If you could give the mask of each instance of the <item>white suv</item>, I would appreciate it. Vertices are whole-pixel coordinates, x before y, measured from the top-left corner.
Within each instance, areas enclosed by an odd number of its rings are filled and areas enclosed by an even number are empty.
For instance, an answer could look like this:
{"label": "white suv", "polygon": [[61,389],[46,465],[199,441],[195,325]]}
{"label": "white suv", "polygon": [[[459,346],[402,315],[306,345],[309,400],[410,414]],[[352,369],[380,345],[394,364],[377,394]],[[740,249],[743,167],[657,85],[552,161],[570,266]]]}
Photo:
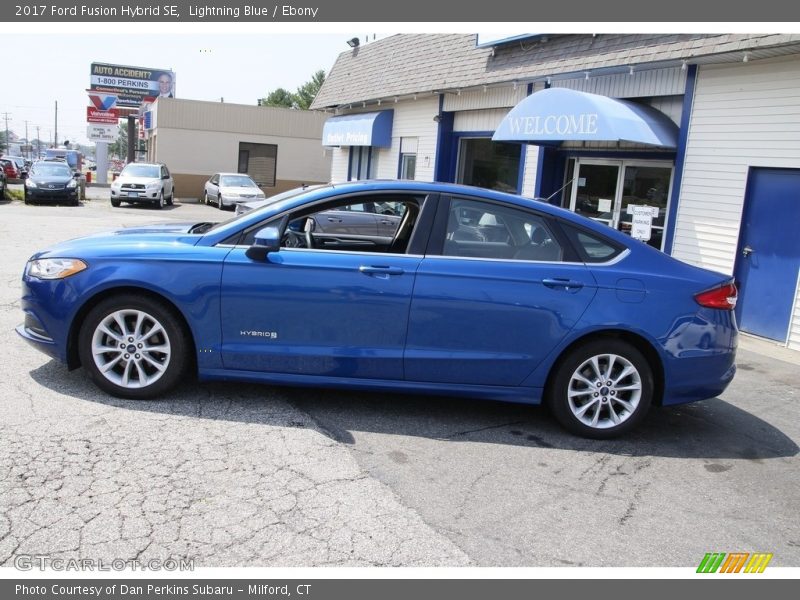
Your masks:
{"label": "white suv", "polygon": [[111,205],[118,208],[122,202],[136,203],[143,202],[154,204],[159,209],[173,204],[175,190],[173,180],[166,166],[160,163],[130,163],[125,167],[117,178],[111,183]]}

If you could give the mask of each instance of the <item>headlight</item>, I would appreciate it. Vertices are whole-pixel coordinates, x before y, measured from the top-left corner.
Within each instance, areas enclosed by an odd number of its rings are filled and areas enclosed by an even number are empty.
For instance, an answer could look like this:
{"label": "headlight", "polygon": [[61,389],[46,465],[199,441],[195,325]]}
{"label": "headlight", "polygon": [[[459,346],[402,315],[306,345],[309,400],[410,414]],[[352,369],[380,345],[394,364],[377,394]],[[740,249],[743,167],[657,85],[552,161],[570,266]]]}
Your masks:
{"label": "headlight", "polygon": [[26,187],[32,188],[36,188],[38,187],[36,183],[32,180],[30,179],[26,179],[25,182]]}
{"label": "headlight", "polygon": [[151,182],[146,184],[146,188],[149,190],[152,189],[154,190],[160,188],[161,184],[160,182]]}
{"label": "headlight", "polygon": [[76,188],[78,183],[76,179],[72,179],[66,186],[67,190],[68,189]]}
{"label": "headlight", "polygon": [[62,258],[50,258],[33,260],[28,263],[27,274],[32,277],[49,280],[58,279],[62,279],[87,269],[87,264],[78,259]]}

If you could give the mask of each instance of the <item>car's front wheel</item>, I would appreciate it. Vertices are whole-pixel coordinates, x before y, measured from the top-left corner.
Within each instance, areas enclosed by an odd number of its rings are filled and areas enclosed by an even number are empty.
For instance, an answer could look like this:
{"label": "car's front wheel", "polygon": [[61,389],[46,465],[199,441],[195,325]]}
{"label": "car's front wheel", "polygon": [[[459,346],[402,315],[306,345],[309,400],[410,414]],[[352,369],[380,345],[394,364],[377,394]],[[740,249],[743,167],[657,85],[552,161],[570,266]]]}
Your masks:
{"label": "car's front wheel", "polygon": [[157,202],[156,208],[160,210],[164,208],[166,205],[165,199],[164,197],[163,190],[162,190],[159,195]]}
{"label": "car's front wheel", "polygon": [[114,396],[132,399],[149,399],[165,394],[179,383],[190,363],[191,342],[179,316],[170,308],[158,301],[145,297],[125,295],[103,300],[88,313],[79,333],[79,351],[81,362],[91,378],[101,389]]}
{"label": "car's front wheel", "polygon": [[554,416],[566,429],[578,435],[596,439],[609,439],[624,434],[637,426],[645,416],[652,401],[654,390],[653,373],[648,361],[636,347],[619,339],[608,338],[595,340],[577,347],[568,354],[558,367],[549,390],[548,401]]}

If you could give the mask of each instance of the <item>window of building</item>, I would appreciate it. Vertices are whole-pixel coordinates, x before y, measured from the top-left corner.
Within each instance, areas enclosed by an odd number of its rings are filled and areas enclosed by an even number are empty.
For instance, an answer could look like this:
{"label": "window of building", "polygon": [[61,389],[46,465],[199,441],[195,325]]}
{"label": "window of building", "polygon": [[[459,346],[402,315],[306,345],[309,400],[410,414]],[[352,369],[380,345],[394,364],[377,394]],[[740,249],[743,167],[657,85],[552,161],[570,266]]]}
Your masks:
{"label": "window of building", "polygon": [[354,146],[350,148],[350,165],[348,179],[350,181],[369,179],[374,179],[377,171],[377,152],[373,152],[374,147],[366,146]]}
{"label": "window of building", "polygon": [[466,138],[461,140],[459,147],[457,182],[469,185],[506,192],[515,193],[519,190],[520,164],[523,144],[514,143],[493,142],[488,138]]}
{"label": "window of building", "polygon": [[276,177],[277,155],[278,146],[274,144],[260,144],[240,142],[239,147],[239,157],[238,172],[247,174],[261,187],[274,187],[276,183]]}
{"label": "window of building", "polygon": [[414,180],[415,176],[418,142],[418,138],[414,137],[412,138],[407,137],[401,138],[400,151],[400,158],[399,179]]}

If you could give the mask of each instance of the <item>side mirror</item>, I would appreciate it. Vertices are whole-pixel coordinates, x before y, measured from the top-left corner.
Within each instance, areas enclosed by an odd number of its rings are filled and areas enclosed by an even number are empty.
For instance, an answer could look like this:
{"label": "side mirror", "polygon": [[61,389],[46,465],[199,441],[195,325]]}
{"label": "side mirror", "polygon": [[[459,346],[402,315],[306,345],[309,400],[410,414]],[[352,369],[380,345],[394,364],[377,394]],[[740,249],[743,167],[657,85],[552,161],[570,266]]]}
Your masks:
{"label": "side mirror", "polygon": [[76,172],[73,174],[73,178],[78,179],[80,179],[82,175],[81,174],[80,172]]}
{"label": "side mirror", "polygon": [[281,239],[279,227],[273,226],[268,226],[258,231],[255,236],[253,245],[248,248],[245,255],[252,260],[264,261],[269,253],[280,251],[280,243]]}
{"label": "side mirror", "polygon": [[29,176],[29,175],[27,171],[22,171],[20,174],[20,178],[24,180],[28,178]]}
{"label": "side mirror", "polygon": [[170,176],[168,175],[163,175],[162,178],[164,180],[166,180],[170,178]]}

